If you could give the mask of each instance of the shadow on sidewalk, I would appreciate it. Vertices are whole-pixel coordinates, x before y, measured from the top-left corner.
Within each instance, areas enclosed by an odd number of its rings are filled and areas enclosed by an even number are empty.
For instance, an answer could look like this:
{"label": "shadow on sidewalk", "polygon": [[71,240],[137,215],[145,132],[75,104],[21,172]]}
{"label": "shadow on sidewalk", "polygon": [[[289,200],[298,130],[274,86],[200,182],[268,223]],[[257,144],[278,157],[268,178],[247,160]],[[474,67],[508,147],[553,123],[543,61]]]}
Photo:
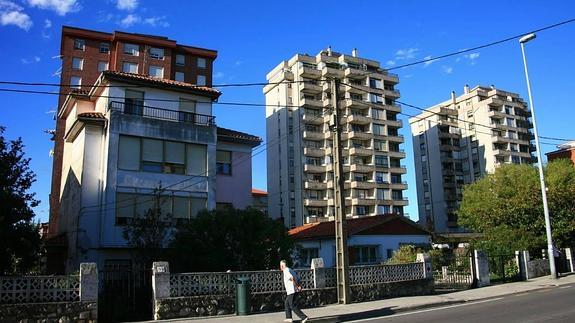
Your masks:
{"label": "shadow on sidewalk", "polygon": [[330,316],[314,317],[310,318],[309,322],[317,323],[321,322],[322,323],[341,322],[364,319],[373,318],[395,314],[397,312],[389,308],[383,308],[361,312],[345,314]]}

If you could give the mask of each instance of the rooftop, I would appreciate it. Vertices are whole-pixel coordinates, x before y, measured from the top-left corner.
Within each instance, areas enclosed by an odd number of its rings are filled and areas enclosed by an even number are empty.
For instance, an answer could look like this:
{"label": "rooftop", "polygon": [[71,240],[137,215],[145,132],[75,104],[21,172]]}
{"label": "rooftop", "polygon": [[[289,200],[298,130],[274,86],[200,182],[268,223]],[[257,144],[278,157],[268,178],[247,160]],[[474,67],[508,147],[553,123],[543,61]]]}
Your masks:
{"label": "rooftop", "polygon": [[225,128],[219,127],[218,126],[217,131],[218,141],[223,141],[250,145],[254,147],[258,146],[263,140],[259,137],[245,133]]}

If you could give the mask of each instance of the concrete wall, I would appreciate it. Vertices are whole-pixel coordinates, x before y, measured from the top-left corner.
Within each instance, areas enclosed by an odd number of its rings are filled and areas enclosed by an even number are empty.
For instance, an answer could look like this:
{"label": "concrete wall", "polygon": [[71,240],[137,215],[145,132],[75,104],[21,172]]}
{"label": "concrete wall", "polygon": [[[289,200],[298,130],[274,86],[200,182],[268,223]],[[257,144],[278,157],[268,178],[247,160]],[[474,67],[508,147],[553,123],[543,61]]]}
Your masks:
{"label": "concrete wall", "polygon": [[0,305],[0,321],[3,322],[55,323],[62,322],[97,322],[97,306],[96,302],[71,302],[69,303],[46,303],[24,304],[4,304]]}
{"label": "concrete wall", "polygon": [[252,204],[252,194],[251,196],[252,180],[251,146],[222,142],[218,142],[217,146],[217,150],[232,151],[232,168],[231,175],[226,175],[218,174],[216,177],[216,203],[232,203],[234,208],[243,209]]}

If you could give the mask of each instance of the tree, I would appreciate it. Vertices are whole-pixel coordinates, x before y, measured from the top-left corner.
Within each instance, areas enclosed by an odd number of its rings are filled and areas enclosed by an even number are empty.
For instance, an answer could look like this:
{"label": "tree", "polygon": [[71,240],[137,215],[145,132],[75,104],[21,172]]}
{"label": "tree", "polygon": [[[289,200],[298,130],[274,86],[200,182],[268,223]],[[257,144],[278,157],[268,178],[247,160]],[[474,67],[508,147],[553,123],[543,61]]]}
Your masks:
{"label": "tree", "polygon": [[186,225],[178,229],[170,246],[170,265],[178,271],[196,271],[259,270],[276,268],[280,260],[288,258],[293,248],[293,243],[287,234],[287,231],[281,222],[271,219],[258,210],[250,208],[243,210],[229,208],[224,210],[202,211]]}
{"label": "tree", "polygon": [[0,274],[27,273],[38,264],[41,245],[38,225],[33,222],[35,215],[32,209],[38,205],[39,201],[35,199],[35,193],[30,193],[29,190],[35,181],[35,175],[29,168],[30,159],[24,157],[23,146],[21,138],[7,142],[4,136],[5,127],[0,127],[0,235],[1,239],[0,254]]}
{"label": "tree", "polygon": [[[536,168],[528,165],[504,165],[497,168],[495,172],[465,187],[463,193],[463,199],[458,214],[460,224],[484,235],[475,242],[475,246],[493,253],[510,253],[516,250],[529,250],[534,252],[546,247],[545,226],[538,172]],[[559,247],[565,247],[572,246],[575,241],[573,234],[575,227],[575,169],[568,159],[550,162],[546,167],[546,184],[548,188],[548,200],[552,219],[553,237],[555,244]]]}
{"label": "tree", "polygon": [[146,268],[151,268],[152,262],[157,261],[165,260],[166,248],[173,233],[174,227],[171,214],[163,211],[163,207],[168,197],[162,194],[164,189],[160,187],[154,190],[154,194],[148,198],[150,200],[144,201],[132,200],[120,201],[117,203],[141,203],[152,202],[152,206],[142,214],[138,214],[124,227],[123,236],[127,241],[131,248],[132,258],[136,264],[143,266]]}

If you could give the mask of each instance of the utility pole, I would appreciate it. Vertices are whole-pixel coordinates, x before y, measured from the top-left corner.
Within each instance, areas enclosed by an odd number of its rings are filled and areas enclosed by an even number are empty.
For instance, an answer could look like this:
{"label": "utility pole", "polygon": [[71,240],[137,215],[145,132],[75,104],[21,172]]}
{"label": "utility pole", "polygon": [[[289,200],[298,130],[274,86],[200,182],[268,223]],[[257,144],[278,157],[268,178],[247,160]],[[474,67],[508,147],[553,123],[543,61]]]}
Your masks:
{"label": "utility pole", "polygon": [[349,304],[351,301],[349,291],[349,269],[347,243],[347,234],[346,223],[345,206],[344,185],[341,142],[340,112],[338,106],[338,100],[339,80],[335,78],[331,80],[331,87],[332,117],[330,124],[333,135],[333,153],[334,175],[335,224],[336,254],[337,289],[338,304]]}

